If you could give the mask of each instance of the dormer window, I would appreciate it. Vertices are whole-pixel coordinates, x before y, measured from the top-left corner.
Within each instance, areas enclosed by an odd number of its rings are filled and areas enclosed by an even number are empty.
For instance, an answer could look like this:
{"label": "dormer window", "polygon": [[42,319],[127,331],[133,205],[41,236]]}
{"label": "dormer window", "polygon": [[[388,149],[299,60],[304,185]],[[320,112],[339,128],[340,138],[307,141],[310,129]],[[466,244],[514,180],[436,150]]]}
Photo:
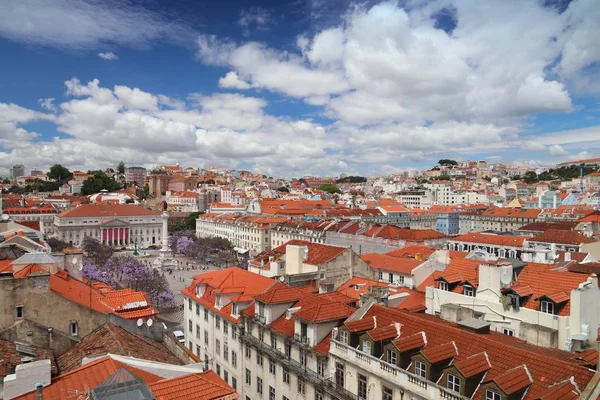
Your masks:
{"label": "dormer window", "polygon": [[362,351],[367,354],[372,354],[372,342],[369,340],[363,340],[362,343]]}
{"label": "dormer window", "polygon": [[493,390],[487,389],[485,393],[485,400],[501,400],[501,395]]}
{"label": "dormer window", "polygon": [[457,376],[448,373],[447,378],[447,385],[446,385],[448,389],[457,393],[460,393],[461,378]]}
{"label": "dormer window", "polygon": [[439,289],[443,291],[447,291],[449,290],[448,283],[446,282],[440,281],[439,284]]}
{"label": "dormer window", "polygon": [[463,289],[463,293],[465,296],[474,297],[475,297],[475,288],[469,285],[464,285]]}
{"label": "dormer window", "polygon": [[425,363],[418,361],[416,361],[415,364],[415,374],[424,378],[426,378],[427,369],[427,365]]}
{"label": "dormer window", "polygon": [[339,335],[340,341],[341,343],[348,344],[348,332],[343,330],[339,332],[341,334]]}
{"label": "dormer window", "polygon": [[555,314],[555,306],[553,302],[549,301],[541,301],[540,304],[540,311],[544,313],[553,314]]}
{"label": "dormer window", "polygon": [[235,303],[233,303],[232,306],[232,315],[234,316],[238,316],[239,314],[238,305]]}

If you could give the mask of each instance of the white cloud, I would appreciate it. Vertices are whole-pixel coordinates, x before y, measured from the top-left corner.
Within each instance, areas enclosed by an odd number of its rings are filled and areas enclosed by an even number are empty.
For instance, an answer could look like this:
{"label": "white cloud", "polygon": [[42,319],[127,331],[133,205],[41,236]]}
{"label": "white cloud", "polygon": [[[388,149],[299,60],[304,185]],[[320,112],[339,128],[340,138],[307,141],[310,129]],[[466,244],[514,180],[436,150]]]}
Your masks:
{"label": "white cloud", "polygon": [[260,7],[252,7],[248,9],[241,10],[238,21],[239,26],[242,27],[244,34],[247,35],[250,33],[250,29],[253,28],[259,30],[266,30],[271,20],[270,11],[264,8]]}
{"label": "white cloud", "polygon": [[248,89],[252,86],[250,84],[240,79],[235,71],[230,71],[223,77],[219,79],[219,87],[223,88],[232,89]]}
{"label": "white cloud", "polygon": [[190,36],[187,28],[168,19],[162,15],[139,6],[131,0],[109,0],[103,1],[81,0],[20,0],[4,2],[0,16],[0,36],[16,42],[72,49],[98,48],[104,43],[138,46],[147,46],[154,41],[169,40],[177,41]]}
{"label": "white cloud", "polygon": [[118,58],[118,57],[115,53],[111,52],[101,52],[97,54],[101,59],[110,61],[119,59]]}
{"label": "white cloud", "polygon": [[38,99],[38,102],[42,108],[43,108],[50,111],[56,111],[56,106],[53,104],[55,100],[54,98],[46,98],[44,99]]}
{"label": "white cloud", "polygon": [[560,145],[552,145],[548,147],[548,151],[549,155],[558,157],[559,156],[563,156],[568,155],[568,152]]}

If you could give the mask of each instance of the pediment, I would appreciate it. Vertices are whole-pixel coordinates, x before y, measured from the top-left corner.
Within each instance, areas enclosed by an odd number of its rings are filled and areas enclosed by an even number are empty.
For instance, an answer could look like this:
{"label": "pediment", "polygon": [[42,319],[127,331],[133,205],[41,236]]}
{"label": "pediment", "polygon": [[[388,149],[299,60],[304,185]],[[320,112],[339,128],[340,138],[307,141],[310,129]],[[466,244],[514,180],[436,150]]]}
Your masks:
{"label": "pediment", "polygon": [[113,219],[101,224],[101,226],[106,228],[115,227],[128,227],[129,223],[126,221],[118,219]]}

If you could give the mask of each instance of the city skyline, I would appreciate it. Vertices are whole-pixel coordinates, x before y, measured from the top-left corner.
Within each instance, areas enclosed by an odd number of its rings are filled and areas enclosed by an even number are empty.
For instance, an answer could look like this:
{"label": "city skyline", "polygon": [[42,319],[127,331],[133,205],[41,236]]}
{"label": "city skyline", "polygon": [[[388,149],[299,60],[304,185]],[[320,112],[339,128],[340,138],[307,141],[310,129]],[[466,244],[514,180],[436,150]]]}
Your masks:
{"label": "city skyline", "polygon": [[346,1],[281,3],[233,2],[225,6],[210,1],[200,5],[181,0],[164,8],[158,3],[110,2],[45,2],[25,1],[9,4],[0,20],[0,45],[5,73],[0,76],[0,176],[15,164],[45,169],[56,163],[86,170],[125,163],[146,166],[179,163],[183,166],[246,169],[272,176],[337,175],[342,173],[372,176],[432,167],[439,158],[478,159],[522,165],[552,165],[562,161],[596,157],[600,147],[598,84],[600,54],[592,41],[600,29],[595,23],[600,15],[592,1],[488,2],[484,5],[458,1],[369,2],[358,7]]}

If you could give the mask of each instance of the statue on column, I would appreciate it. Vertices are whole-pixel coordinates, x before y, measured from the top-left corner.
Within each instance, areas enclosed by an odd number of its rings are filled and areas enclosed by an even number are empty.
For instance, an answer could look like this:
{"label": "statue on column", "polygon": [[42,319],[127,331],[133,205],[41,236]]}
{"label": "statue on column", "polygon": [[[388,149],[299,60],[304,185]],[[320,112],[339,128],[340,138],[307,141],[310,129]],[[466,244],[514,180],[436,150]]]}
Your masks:
{"label": "statue on column", "polygon": [[163,211],[167,211],[168,205],[166,201],[163,201]]}

